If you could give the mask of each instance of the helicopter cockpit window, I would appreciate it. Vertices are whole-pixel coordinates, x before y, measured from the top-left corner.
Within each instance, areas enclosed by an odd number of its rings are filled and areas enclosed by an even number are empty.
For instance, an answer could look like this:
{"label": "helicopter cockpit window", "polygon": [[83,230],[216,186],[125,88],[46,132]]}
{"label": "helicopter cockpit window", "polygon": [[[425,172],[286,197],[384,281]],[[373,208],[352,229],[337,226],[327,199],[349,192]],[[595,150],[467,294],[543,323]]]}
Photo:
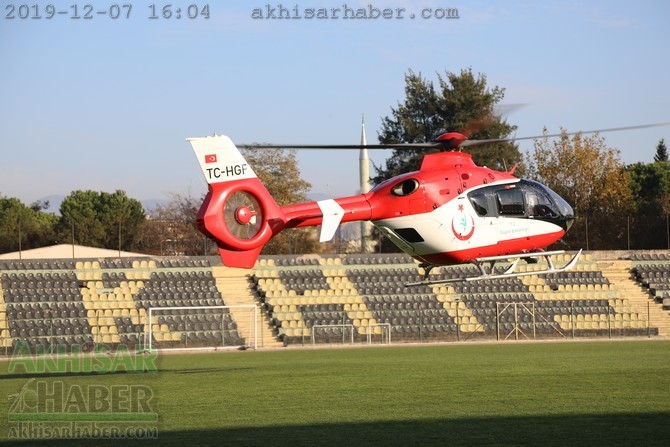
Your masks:
{"label": "helicopter cockpit window", "polygon": [[533,191],[529,191],[526,193],[528,217],[557,217],[557,212],[553,209],[553,205],[544,194],[539,194]]}
{"label": "helicopter cockpit window", "polygon": [[503,189],[496,192],[499,214],[502,216],[515,216],[524,215],[525,213],[524,209],[523,194],[521,190],[517,188],[512,188],[508,189]]}
{"label": "helicopter cockpit window", "polygon": [[391,194],[398,196],[406,196],[411,194],[415,192],[419,187],[419,182],[415,179],[407,179],[396,185],[391,189]]}
{"label": "helicopter cockpit window", "polygon": [[538,183],[523,179],[522,184],[525,191],[527,210],[528,217],[545,217],[550,218],[557,217],[559,213],[556,208],[556,206],[548,195],[547,189]]}
{"label": "helicopter cockpit window", "polygon": [[472,205],[475,210],[479,216],[485,216],[488,214],[487,203],[487,197],[483,191],[479,191],[472,194],[469,194],[469,198]]}

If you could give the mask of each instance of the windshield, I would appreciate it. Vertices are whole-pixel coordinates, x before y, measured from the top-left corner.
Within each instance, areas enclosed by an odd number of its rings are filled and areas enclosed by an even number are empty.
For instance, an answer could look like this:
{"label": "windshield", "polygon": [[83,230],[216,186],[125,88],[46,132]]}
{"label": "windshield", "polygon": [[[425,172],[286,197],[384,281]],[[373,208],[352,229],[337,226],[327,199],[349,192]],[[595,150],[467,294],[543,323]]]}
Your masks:
{"label": "windshield", "polygon": [[574,212],[571,206],[560,196],[548,187],[532,180],[524,179],[521,182],[525,191],[527,212],[529,216],[546,217],[556,217],[561,216],[567,218],[574,218]]}

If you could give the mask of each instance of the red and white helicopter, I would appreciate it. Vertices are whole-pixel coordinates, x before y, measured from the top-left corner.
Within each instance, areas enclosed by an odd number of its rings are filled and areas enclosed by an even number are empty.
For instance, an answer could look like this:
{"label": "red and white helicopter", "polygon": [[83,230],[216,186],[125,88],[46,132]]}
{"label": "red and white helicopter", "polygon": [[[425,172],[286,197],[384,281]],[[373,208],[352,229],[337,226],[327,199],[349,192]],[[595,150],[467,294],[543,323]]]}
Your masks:
{"label": "red and white helicopter", "polygon": [[[289,148],[370,149],[408,147],[434,148],[441,151],[425,155],[419,170],[394,177],[375,186],[368,193],[307,203],[279,206],[266,189],[230,138],[220,135],[189,139],[208,185],[208,192],[197,216],[198,229],[216,242],[223,264],[230,267],[252,268],[265,244],[275,235],[286,228],[321,225],[320,242],[332,239],[341,222],[368,220],[401,249],[420,262],[424,270],[423,284],[513,276],[569,270],[577,263],[581,250],[564,266],[554,267],[550,257],[563,251],[543,251],[566,234],[575,219],[572,207],[550,188],[535,181],[514,177],[513,170],[503,172],[475,165],[470,154],[461,152],[462,148],[507,141],[559,136],[547,135],[536,137],[471,140],[461,133],[450,132],[440,135],[433,143],[384,145],[249,145],[255,148]],[[479,268],[480,275],[453,280],[429,281],[429,273],[434,266],[472,263]],[[519,259],[534,261],[545,256],[548,266],[544,271],[514,272]],[[515,259],[505,271],[497,272],[494,268],[496,262]],[[645,126],[600,130],[605,131],[641,128]]]}

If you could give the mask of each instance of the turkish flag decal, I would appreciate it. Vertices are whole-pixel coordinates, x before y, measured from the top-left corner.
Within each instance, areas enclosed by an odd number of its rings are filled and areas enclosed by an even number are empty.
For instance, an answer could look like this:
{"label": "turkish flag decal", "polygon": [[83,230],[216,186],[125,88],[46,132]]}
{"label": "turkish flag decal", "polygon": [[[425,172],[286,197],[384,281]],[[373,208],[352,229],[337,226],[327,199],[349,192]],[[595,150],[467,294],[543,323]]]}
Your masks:
{"label": "turkish flag decal", "polygon": [[209,155],[205,155],[205,163],[213,163],[217,162],[217,158],[216,154],[211,154]]}

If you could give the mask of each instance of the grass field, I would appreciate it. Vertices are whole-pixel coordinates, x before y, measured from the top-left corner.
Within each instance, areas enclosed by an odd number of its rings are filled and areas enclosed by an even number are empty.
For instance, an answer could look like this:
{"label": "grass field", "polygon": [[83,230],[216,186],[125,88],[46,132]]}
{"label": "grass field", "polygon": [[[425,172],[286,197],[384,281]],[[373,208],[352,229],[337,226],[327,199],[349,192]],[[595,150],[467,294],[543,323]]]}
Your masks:
{"label": "grass field", "polygon": [[[299,445],[571,445],[670,445],[670,342],[664,341],[490,344],[466,344],[336,349],[296,349],[157,356],[158,372],[141,373],[131,372],[75,374],[65,373],[40,374],[18,373],[0,375],[0,395],[4,400],[20,391],[28,381],[62,381],[64,387],[103,387],[140,385],[151,391],[150,410],[158,415],[156,440],[124,441],[124,445],[262,445],[266,446]],[[120,445],[119,440],[28,441],[15,445]],[[0,439],[8,443],[13,424],[5,417],[0,418]]]}

